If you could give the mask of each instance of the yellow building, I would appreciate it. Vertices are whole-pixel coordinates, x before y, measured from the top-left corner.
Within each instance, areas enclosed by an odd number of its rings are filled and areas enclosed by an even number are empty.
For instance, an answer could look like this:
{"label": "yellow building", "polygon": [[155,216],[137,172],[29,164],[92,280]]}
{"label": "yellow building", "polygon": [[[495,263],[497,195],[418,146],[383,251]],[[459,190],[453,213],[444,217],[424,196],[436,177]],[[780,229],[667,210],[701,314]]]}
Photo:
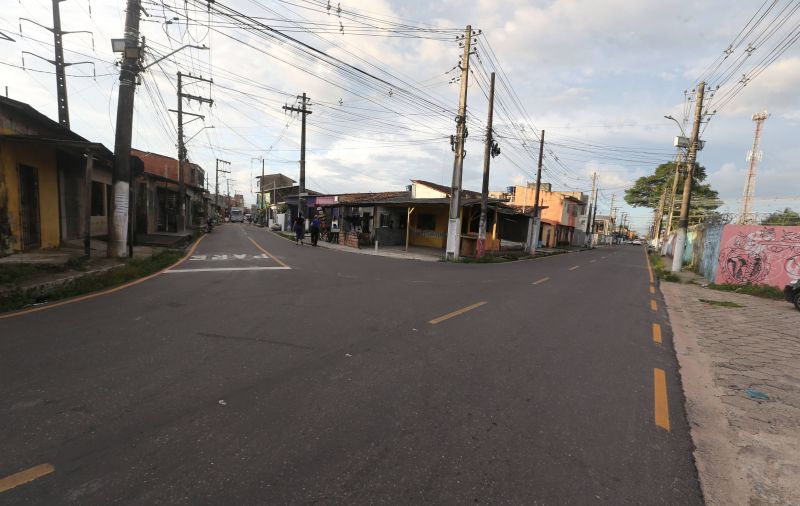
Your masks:
{"label": "yellow building", "polygon": [[[26,104],[0,96],[0,255],[42,248],[57,248],[67,241],[83,239],[88,231],[93,235],[104,235],[107,230],[106,218],[108,209],[106,185],[110,185],[113,155],[102,145],[90,142],[45,116]],[[86,174],[87,166],[86,157],[90,152],[93,157],[93,168],[87,185]]]}

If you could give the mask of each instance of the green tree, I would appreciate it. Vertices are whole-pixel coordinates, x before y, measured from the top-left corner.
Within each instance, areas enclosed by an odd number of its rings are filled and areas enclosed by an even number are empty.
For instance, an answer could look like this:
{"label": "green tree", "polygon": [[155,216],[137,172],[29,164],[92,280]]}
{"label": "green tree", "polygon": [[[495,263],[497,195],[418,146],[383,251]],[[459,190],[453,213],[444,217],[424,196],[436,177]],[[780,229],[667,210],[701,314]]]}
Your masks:
{"label": "green tree", "polygon": [[787,207],[782,211],[773,212],[764,219],[761,223],[764,225],[800,225],[800,214]]}
{"label": "green tree", "polygon": [[[658,166],[652,175],[640,177],[633,185],[625,191],[625,202],[634,207],[645,207],[654,209],[658,207],[662,192],[666,188],[667,196],[671,193],[673,181],[675,174],[675,162],[668,162]],[[705,167],[697,165],[695,169],[691,194],[693,213],[700,211],[706,212],[718,208],[723,203],[719,200],[717,191],[711,189],[710,184],[702,184],[707,176]],[[675,207],[677,211],[680,207],[682,192],[685,176],[679,175]]]}

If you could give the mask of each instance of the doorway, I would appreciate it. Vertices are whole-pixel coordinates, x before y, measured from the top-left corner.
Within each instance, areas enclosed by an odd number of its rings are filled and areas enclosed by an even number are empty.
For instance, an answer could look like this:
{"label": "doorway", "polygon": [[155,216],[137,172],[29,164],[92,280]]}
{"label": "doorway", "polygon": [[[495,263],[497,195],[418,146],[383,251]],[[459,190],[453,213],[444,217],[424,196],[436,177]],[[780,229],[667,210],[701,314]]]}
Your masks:
{"label": "doorway", "polygon": [[21,228],[22,230],[22,250],[34,249],[40,247],[40,224],[39,203],[38,176],[36,168],[25,165],[19,166]]}

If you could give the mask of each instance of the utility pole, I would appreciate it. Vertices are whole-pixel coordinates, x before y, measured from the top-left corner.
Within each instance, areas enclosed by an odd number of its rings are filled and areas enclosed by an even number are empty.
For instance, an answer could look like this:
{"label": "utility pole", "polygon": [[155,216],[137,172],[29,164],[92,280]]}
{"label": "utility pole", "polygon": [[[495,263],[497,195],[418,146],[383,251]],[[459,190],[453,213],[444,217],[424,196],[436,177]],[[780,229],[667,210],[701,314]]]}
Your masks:
{"label": "utility pole", "polygon": [[692,184],[698,145],[699,130],[702,119],[705,82],[701,82],[697,89],[697,96],[695,110],[695,117],[691,135],[686,164],[686,173],[684,184],[680,217],[679,222],[679,228],[673,253],[672,272],[680,272],[682,268],[682,263],[683,253],[685,248],[689,217]]}
{"label": "utility pole", "polygon": [[671,233],[673,220],[677,188],[680,176],[683,171],[681,167],[684,161],[683,153],[678,153],[676,156],[676,164],[672,187],[671,195],[669,199],[669,211],[667,223],[666,233],[667,237]]}
{"label": "utility pole", "polygon": [[[68,129],[70,128],[68,98],[66,84],[66,75],[65,71],[67,66],[82,64],[88,64],[94,67],[94,63],[88,61],[69,63],[64,62],[63,45],[63,35],[78,33],[87,33],[93,35],[91,31],[64,31],[61,29],[60,8],[60,3],[66,0],[52,0],[53,28],[48,27],[28,18],[20,18],[20,31],[22,31],[21,25],[21,21],[27,21],[35,24],[49,31],[53,34],[54,46],[54,60],[47,59],[27,51],[22,51],[23,55],[23,69],[24,67],[24,54],[28,54],[52,64],[55,68],[57,90],[58,116],[60,125]],[[94,41],[92,38],[92,44],[94,48]]]}
{"label": "utility pole", "polygon": [[128,253],[127,239],[130,201],[129,196],[131,170],[130,167],[132,128],[137,75],[140,69],[141,48],[139,42],[140,0],[128,0],[124,36],[124,49],[120,75],[115,137],[114,162],[112,177],[113,189],[113,196],[110,200],[108,253],[108,257],[125,257]]}
{"label": "utility pole", "polygon": [[589,244],[591,247],[591,217],[593,209],[592,205],[592,201],[595,195],[596,189],[596,177],[597,175],[595,171],[592,178],[592,188],[591,193],[589,199],[589,205],[587,215],[587,221],[585,234],[589,240]]}
{"label": "utility pole", "polygon": [[756,168],[763,155],[759,150],[759,146],[763,128],[763,123],[769,116],[768,111],[752,114],[752,120],[756,122],[756,127],[752,147],[747,156],[749,163],[748,171],[743,192],[743,201],[738,223],[743,224],[751,223],[754,221],[750,217],[752,201],[754,193]]}
{"label": "utility pole", "polygon": [[493,123],[493,110],[495,83],[495,73],[493,71],[490,78],[490,87],[486,135],[484,155],[482,190],[481,211],[479,225],[478,238],[476,248],[476,256],[483,257],[485,253],[486,229],[487,221],[490,161],[492,157],[499,153],[499,148],[494,144],[492,127]]}
{"label": "utility pole", "polygon": [[229,170],[219,170],[219,164],[222,163],[230,165],[231,162],[223,160],[216,158],[215,181],[215,208],[219,208],[219,204],[218,200],[219,194],[219,172],[230,174]]}
{"label": "utility pole", "polygon": [[305,199],[306,195],[305,182],[305,166],[306,158],[305,154],[306,148],[306,116],[313,112],[307,109],[307,104],[310,100],[304,91],[302,95],[297,97],[300,101],[300,107],[284,105],[283,110],[291,112],[298,112],[301,116],[301,141],[300,164],[300,172],[298,196],[298,216],[302,214],[306,219]]}
{"label": "utility pole", "polygon": [[471,25],[467,25],[463,42],[463,55],[459,66],[461,70],[460,81],[460,92],[458,113],[456,117],[456,135],[454,141],[454,148],[455,152],[451,188],[447,242],[445,260],[456,259],[460,256],[460,236],[461,228],[460,219],[461,187],[462,183],[463,161],[465,154],[464,145],[467,134],[466,123],[467,102],[469,67],[470,50],[472,41],[472,32]]}
{"label": "utility pole", "polygon": [[596,220],[597,206],[597,201],[599,192],[599,188],[595,193],[594,198],[594,208],[593,213],[591,217],[590,240],[589,246],[593,248],[593,238]]}
{"label": "utility pole", "polygon": [[[540,216],[541,211],[539,202],[541,183],[541,177],[543,162],[543,153],[545,134],[545,130],[542,130],[540,137],[540,147],[537,168],[537,174],[534,198],[533,227],[534,228],[533,233],[529,232],[529,236],[532,236],[532,241],[528,248],[530,254],[534,255],[538,244],[540,224],[541,221]],[[527,187],[526,189],[526,196],[527,194]]]}
{"label": "utility pole", "polygon": [[178,177],[179,181],[178,204],[178,231],[184,231],[186,226],[185,209],[185,197],[186,193],[184,177],[184,171],[187,155],[184,137],[184,128],[183,115],[189,115],[193,116],[197,119],[204,119],[204,116],[198,114],[183,112],[183,100],[196,100],[201,103],[214,104],[212,99],[189,94],[183,92],[183,79],[185,78],[209,83],[213,85],[213,80],[182,73],[179,71],[177,74],[177,99],[178,103],[176,112],[178,116]]}

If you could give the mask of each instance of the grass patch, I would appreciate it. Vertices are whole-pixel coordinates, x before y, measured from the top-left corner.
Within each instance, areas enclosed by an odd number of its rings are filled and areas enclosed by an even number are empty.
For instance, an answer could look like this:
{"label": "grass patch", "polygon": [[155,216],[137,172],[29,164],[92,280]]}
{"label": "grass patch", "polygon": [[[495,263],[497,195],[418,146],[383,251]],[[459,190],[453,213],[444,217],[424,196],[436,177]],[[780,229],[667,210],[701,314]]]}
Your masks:
{"label": "grass patch", "polygon": [[29,306],[76,296],[122,284],[154,273],[177,262],[184,254],[178,250],[166,250],[149,258],[128,260],[123,266],[100,273],[87,275],[43,291],[36,289],[23,290],[19,289],[10,292],[0,297],[0,312],[4,312],[22,309]]}
{"label": "grass patch", "polygon": [[775,300],[784,300],[784,295],[783,291],[775,287],[768,285],[747,284],[743,285],[725,284],[716,284],[710,283],[707,287],[715,290],[739,293]]}
{"label": "grass patch", "polygon": [[84,256],[71,258],[63,264],[59,265],[47,264],[23,263],[5,264],[0,264],[0,285],[18,283],[35,276],[45,273],[65,272],[72,270],[81,271],[85,270],[88,259]]}
{"label": "grass patch", "polygon": [[697,299],[700,301],[711,305],[723,307],[737,308],[746,307],[735,302],[727,301],[722,301],[703,299]]}
{"label": "grass patch", "polygon": [[663,263],[663,259],[660,255],[654,254],[649,254],[648,256],[655,275],[659,279],[665,281],[672,282],[676,282],[680,283],[680,279],[677,275],[666,269]]}

